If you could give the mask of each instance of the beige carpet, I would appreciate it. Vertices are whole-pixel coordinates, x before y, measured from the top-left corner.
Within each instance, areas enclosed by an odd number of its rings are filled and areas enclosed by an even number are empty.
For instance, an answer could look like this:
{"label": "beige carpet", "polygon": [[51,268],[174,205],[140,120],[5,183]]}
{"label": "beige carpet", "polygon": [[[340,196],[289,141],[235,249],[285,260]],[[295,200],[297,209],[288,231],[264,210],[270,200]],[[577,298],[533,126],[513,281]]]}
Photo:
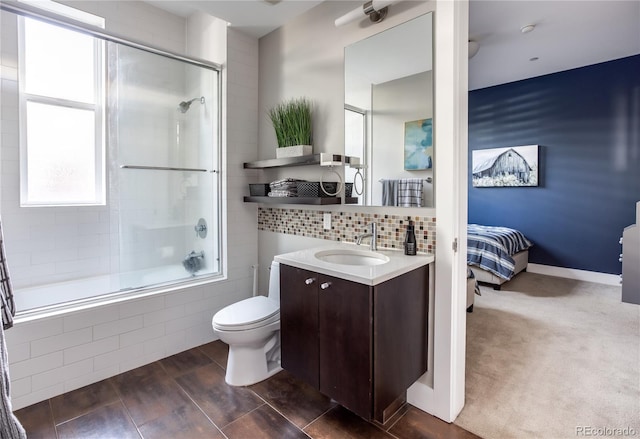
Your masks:
{"label": "beige carpet", "polygon": [[474,312],[467,316],[466,405],[454,423],[486,439],[519,438],[633,437],[640,437],[640,306],[620,302],[621,288],[529,273],[522,273],[498,291],[482,286],[482,296],[476,296]]}

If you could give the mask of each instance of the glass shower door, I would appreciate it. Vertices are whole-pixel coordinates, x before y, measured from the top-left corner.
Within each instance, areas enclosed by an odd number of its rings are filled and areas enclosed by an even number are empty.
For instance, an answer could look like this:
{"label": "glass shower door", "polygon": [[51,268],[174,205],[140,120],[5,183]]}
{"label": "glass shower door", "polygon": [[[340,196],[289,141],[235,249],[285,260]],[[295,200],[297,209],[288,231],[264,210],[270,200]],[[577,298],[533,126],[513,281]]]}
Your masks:
{"label": "glass shower door", "polygon": [[110,44],[108,49],[109,63],[109,153],[111,213],[119,228],[117,247],[112,265],[120,275],[120,290],[163,284],[220,273],[219,206],[219,151],[219,103],[218,72],[213,69],[122,45]]}

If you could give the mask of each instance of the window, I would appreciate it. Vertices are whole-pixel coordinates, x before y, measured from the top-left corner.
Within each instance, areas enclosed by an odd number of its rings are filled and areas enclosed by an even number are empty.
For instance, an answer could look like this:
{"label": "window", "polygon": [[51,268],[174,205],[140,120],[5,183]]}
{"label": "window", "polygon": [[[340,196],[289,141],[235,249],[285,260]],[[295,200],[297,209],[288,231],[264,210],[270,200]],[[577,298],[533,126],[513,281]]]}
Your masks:
{"label": "window", "polygon": [[26,17],[20,20],[20,68],[21,186],[21,206],[46,205],[93,205],[105,203],[104,106],[103,42],[82,33]]}

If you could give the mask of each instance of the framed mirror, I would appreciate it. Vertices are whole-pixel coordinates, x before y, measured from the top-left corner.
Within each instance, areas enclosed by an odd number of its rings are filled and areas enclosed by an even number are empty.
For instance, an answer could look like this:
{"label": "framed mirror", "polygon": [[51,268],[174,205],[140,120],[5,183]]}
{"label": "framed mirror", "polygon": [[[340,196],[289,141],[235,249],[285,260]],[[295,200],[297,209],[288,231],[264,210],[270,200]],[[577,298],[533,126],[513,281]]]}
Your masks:
{"label": "framed mirror", "polygon": [[428,13],[345,47],[344,60],[345,104],[345,155],[361,158],[360,164],[345,169],[346,182],[354,182],[354,191],[361,205],[376,206],[434,207],[433,170],[436,163],[434,154],[433,133],[433,48],[432,13]]}

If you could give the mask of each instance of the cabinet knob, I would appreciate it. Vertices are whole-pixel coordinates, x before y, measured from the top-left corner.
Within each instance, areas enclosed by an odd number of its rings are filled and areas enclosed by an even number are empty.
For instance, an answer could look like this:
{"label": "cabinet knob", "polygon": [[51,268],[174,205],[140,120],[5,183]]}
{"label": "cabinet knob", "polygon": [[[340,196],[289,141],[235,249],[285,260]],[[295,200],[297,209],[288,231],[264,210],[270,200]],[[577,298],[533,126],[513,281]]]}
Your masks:
{"label": "cabinet knob", "polygon": [[315,278],[308,278],[305,280],[305,284],[308,285],[312,284],[315,280]]}
{"label": "cabinet knob", "polygon": [[324,290],[325,289],[329,288],[331,284],[330,282],[325,282],[320,285],[320,288]]}

